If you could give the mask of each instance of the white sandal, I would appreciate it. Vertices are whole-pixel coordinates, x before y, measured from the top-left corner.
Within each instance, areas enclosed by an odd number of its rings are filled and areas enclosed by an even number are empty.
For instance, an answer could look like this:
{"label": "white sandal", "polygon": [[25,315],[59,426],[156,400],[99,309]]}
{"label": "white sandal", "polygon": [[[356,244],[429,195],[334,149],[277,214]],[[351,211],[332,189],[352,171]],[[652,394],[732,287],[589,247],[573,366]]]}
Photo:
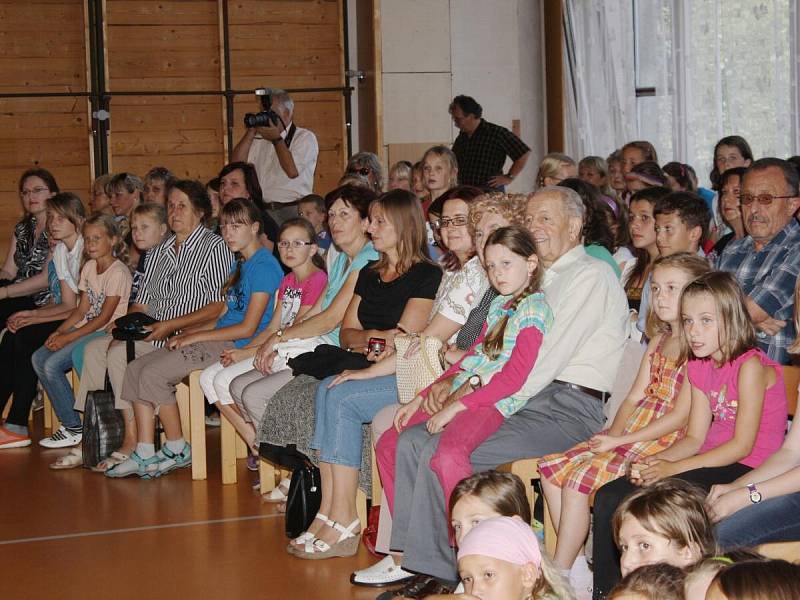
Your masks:
{"label": "white sandal", "polygon": [[82,466],[83,464],[82,450],[79,448],[72,448],[68,453],[61,456],[54,462],[49,465],[49,468],[55,470],[63,470],[70,469]]}
{"label": "white sandal", "polygon": [[360,522],[357,517],[348,527],[344,527],[338,523],[334,522],[330,527],[341,533],[339,539],[332,545],[318,538],[306,542],[302,548],[295,551],[293,554],[300,558],[310,560],[317,560],[338,557],[349,557],[357,554],[360,538],[360,534],[353,533],[355,529],[360,527]]}
{"label": "white sandal", "polygon": [[[267,494],[263,495],[263,502],[276,503],[286,502],[288,499],[288,492],[291,484],[291,480],[287,478],[281,480],[277,486]],[[286,492],[282,491],[286,489]]]}
{"label": "white sandal", "polygon": [[[286,548],[287,552],[292,553],[300,548],[304,547],[307,542],[314,541],[315,535],[307,531],[299,536],[291,540]],[[325,515],[321,513],[317,513],[314,518],[316,520],[320,520],[325,524],[332,527],[334,522]]]}

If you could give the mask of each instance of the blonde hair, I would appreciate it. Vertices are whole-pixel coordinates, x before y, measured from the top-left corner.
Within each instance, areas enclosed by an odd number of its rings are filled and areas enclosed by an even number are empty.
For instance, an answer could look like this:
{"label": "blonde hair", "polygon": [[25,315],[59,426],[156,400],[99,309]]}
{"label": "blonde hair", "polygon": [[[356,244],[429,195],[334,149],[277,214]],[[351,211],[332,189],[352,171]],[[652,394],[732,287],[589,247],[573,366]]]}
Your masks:
{"label": "blonde hair", "polygon": [[516,193],[512,194],[497,192],[489,192],[478,197],[469,205],[469,219],[468,226],[470,235],[474,240],[477,226],[486,213],[496,213],[513,224],[523,226],[525,219],[525,213],[529,195]]}
{"label": "blonde hair", "polygon": [[645,529],[654,534],[665,537],[682,548],[695,547],[703,558],[716,554],[716,546],[713,527],[704,508],[706,493],[699,488],[685,481],[677,479],[666,479],[634,492],[623,501],[614,513],[612,523],[615,543],[619,546],[619,533],[622,522],[628,516],[632,517]]}
{"label": "blonde hair", "polygon": [[800,281],[800,277],[799,275],[795,286],[794,297],[794,315],[795,331],[796,337],[794,343],[788,347],[788,352],[795,354],[800,354]]}
{"label": "blonde hair", "polygon": [[[542,277],[542,269],[538,265],[531,276],[527,286],[518,294],[514,297],[503,318],[499,321],[487,332],[482,345],[484,353],[493,360],[498,357],[503,348],[504,336],[506,328],[510,315],[514,313],[521,302],[530,295],[540,290],[540,285]],[[522,257],[526,260],[535,254],[535,246],[528,230],[519,226],[514,225],[507,227],[503,227],[496,230],[488,237],[485,247],[487,248],[493,245],[502,245],[512,252]]]}
{"label": "blonde hair", "polygon": [[440,145],[429,148],[424,154],[421,161],[424,169],[424,162],[430,154],[441,158],[448,163],[450,170],[450,181],[448,182],[447,189],[457,185],[458,165],[457,158],[450,148]]}
{"label": "blonde hair", "polygon": [[[720,271],[710,271],[692,281],[685,287],[681,296],[681,311],[687,301],[703,294],[710,294],[714,301],[718,319],[719,346],[722,356],[722,364],[729,363],[756,346],[756,333],[745,304],[745,296],[739,284],[731,273]],[[684,332],[680,339],[680,361],[688,360],[692,355],[687,337]]]}
{"label": "blonde hair", "polygon": [[[429,255],[424,217],[420,203],[413,193],[402,189],[397,189],[382,194],[370,204],[370,214],[374,206],[380,206],[384,211],[387,218],[395,228],[398,239],[398,261],[395,268],[399,276],[404,274],[415,264],[423,262],[433,263]],[[384,253],[380,253],[380,257],[372,268],[376,271],[380,271],[388,266],[388,256]]]}
{"label": "blonde hair", "polygon": [[[682,252],[671,255],[657,258],[654,262],[651,271],[651,275],[658,268],[674,268],[680,270],[689,275],[690,281],[712,270],[707,260],[692,253]],[[646,335],[650,338],[655,338],[658,334],[670,331],[670,325],[659,318],[651,302],[646,319]],[[670,332],[673,334],[679,334],[679,332]]]}
{"label": "blonde hair", "polygon": [[121,236],[119,227],[112,216],[106,214],[96,213],[87,218],[83,225],[83,232],[89,226],[97,226],[103,229],[108,237],[112,239],[116,238],[116,242],[112,249],[113,256],[123,262],[127,262],[127,247]]}
{"label": "blonde hair", "polygon": [[544,186],[544,179],[558,177],[559,169],[563,166],[576,166],[576,162],[568,155],[561,153],[548,153],[540,162],[536,178],[536,188]]}
{"label": "blonde hair", "polygon": [[395,163],[390,167],[389,172],[389,176],[390,178],[394,175],[399,178],[408,180],[411,185],[412,181],[411,177],[412,173],[412,164],[408,161],[402,160]]}
{"label": "blonde hair", "polygon": [[639,597],[649,600],[684,600],[684,586],[685,576],[683,570],[675,566],[665,563],[657,563],[640,567],[630,573],[618,584],[612,590],[607,598],[611,600],[618,598],[623,598],[631,594],[635,594]]}

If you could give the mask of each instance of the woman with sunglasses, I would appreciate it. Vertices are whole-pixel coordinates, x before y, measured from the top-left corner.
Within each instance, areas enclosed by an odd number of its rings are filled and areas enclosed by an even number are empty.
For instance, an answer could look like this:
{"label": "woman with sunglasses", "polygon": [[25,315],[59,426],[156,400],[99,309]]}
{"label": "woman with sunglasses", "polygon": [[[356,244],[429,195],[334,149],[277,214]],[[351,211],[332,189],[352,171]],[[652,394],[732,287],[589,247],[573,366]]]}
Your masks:
{"label": "woman with sunglasses", "polygon": [[53,174],[44,169],[31,169],[22,174],[17,188],[24,211],[23,219],[15,226],[8,248],[5,263],[0,271],[0,330],[5,328],[8,317],[19,311],[30,310],[46,305],[50,298],[46,265],[51,255],[46,215],[47,210],[46,201],[60,191]]}
{"label": "woman with sunglasses", "polygon": [[382,193],[384,180],[382,166],[376,154],[369,152],[361,152],[352,156],[348,162],[344,175],[359,175],[366,178],[373,190],[378,194]]}

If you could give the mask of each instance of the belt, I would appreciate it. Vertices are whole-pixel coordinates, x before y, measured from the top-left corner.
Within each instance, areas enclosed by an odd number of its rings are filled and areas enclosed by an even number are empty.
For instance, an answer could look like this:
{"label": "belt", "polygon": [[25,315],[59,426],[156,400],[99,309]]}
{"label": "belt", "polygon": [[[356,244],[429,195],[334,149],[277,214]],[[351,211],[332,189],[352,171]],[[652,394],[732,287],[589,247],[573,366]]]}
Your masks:
{"label": "belt", "polygon": [[265,207],[269,210],[277,210],[283,208],[289,207],[293,207],[298,205],[298,200],[288,202],[265,202]]}
{"label": "belt", "polygon": [[554,380],[553,382],[574,390],[582,392],[591,396],[601,401],[605,402],[611,394],[605,392],[591,388],[586,387],[569,382],[558,380]]}

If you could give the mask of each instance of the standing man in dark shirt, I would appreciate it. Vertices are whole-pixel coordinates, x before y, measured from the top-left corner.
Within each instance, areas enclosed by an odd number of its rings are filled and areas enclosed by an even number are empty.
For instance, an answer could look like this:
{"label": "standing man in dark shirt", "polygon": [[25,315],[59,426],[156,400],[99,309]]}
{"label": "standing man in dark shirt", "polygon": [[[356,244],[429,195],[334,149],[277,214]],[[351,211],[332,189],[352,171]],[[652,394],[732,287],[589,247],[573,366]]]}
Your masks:
{"label": "standing man in dark shirt", "polygon": [[[482,107],[474,98],[460,94],[454,98],[449,107],[449,111],[455,125],[461,131],[451,148],[458,159],[458,184],[504,189],[523,169],[530,154],[530,148],[513,133],[504,127],[485,121],[482,117]],[[507,155],[513,162],[507,174],[502,171]]]}

